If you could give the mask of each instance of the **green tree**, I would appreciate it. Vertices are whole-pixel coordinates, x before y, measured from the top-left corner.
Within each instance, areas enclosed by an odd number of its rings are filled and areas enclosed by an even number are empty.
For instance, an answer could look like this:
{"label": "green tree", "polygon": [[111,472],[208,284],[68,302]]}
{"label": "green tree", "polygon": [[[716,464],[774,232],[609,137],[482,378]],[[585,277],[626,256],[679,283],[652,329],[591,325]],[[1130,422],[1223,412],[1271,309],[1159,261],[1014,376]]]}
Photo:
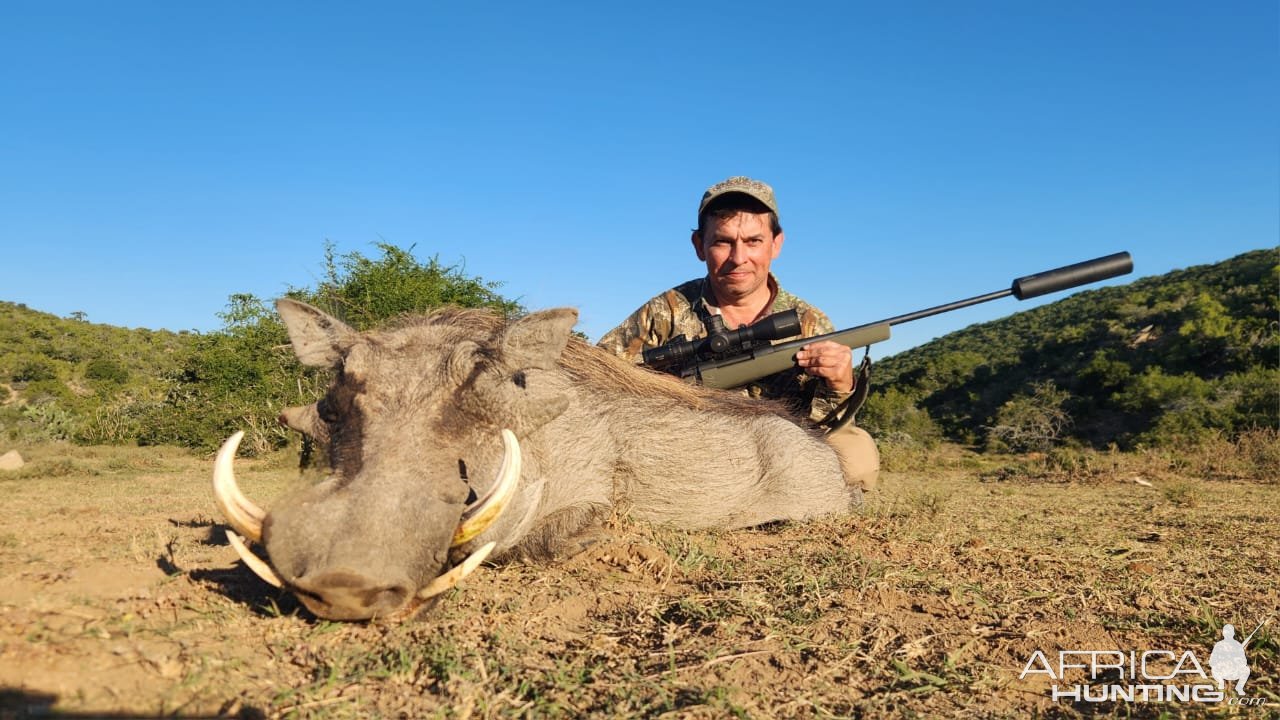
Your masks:
{"label": "green tree", "polygon": [[377,243],[380,257],[370,258],[356,252],[337,256],[331,243],[325,246],[325,278],[314,291],[296,290],[289,295],[312,303],[341,318],[357,329],[367,329],[391,318],[444,306],[487,307],[508,317],[523,310],[517,302],[504,298],[497,292],[502,284],[466,275],[462,268],[442,265],[435,255],[424,264],[413,256],[412,247],[405,249],[386,243]]}

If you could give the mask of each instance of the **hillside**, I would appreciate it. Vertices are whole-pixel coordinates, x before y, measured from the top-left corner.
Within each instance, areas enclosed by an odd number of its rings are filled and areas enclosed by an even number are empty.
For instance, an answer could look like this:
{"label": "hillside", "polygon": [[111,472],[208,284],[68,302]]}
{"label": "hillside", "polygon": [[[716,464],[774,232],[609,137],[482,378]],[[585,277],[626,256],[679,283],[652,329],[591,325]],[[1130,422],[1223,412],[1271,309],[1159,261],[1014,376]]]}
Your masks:
{"label": "hillside", "polygon": [[[1280,425],[1279,253],[1259,250],[1218,263],[1088,292],[993,322],[972,326],[877,364],[873,392],[858,421],[884,441],[931,444],[944,438],[995,449],[1032,450],[1074,441],[1101,448],[1163,444]],[[134,442],[212,448],[234,429],[250,428],[250,445],[260,450],[281,445],[289,437],[273,421],[281,406],[309,402],[323,386],[323,378],[303,371],[294,361],[274,312],[252,295],[231,297],[222,331],[204,334],[125,329],[41,312],[0,301],[0,441],[70,440],[88,443]],[[421,264],[407,250],[382,245],[380,258],[327,256],[328,278],[315,289],[299,289],[296,296],[336,308],[358,326],[444,303],[493,306],[506,313],[519,308],[495,293],[496,285],[429,261]]]}
{"label": "hillside", "polygon": [[[295,359],[282,324],[269,304],[251,294],[235,293],[220,316],[225,327],[208,333],[132,330],[86,322],[83,317],[65,318],[0,301],[0,442],[35,443],[54,439],[87,443],[131,443],[213,449],[235,430],[247,431],[246,450],[259,453],[297,440],[275,421],[282,407],[314,402],[328,381],[323,373],[301,367]],[[294,288],[288,295],[324,307],[357,328],[366,328],[398,316],[444,305],[486,307],[507,314],[522,311],[521,305],[498,294],[500,284],[464,274],[460,268],[442,265],[435,257],[420,262],[410,249],[380,242],[374,258],[355,252],[339,256],[329,244],[324,249],[325,277],[313,288]]]}
{"label": "hillside", "polygon": [[1099,447],[1178,442],[1220,431],[1231,435],[1256,427],[1275,429],[1280,423],[1279,370],[1280,253],[1259,249],[1213,265],[1198,266],[1118,286],[1082,292],[1055,303],[955,332],[878,364],[874,376],[876,386],[860,421],[885,437],[928,441],[941,435],[964,442],[1011,449],[1035,449],[1069,438]]}
{"label": "hillside", "polygon": [[164,397],[168,378],[174,374],[195,336],[187,333],[122,328],[74,318],[63,318],[13,303],[0,301],[0,440],[76,440],[88,442],[114,442],[126,437],[134,409]]}

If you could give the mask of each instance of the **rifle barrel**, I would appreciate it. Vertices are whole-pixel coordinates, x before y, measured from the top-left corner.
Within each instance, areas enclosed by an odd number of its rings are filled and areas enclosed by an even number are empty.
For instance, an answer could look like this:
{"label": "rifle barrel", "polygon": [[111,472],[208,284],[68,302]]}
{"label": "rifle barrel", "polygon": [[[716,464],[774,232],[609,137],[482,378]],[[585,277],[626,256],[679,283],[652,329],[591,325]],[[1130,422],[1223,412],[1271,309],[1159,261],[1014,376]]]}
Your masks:
{"label": "rifle barrel", "polygon": [[947,304],[898,316],[882,321],[884,323],[892,326],[898,324],[912,321],[990,301],[1006,297],[1012,294],[1012,290],[1002,290]]}
{"label": "rifle barrel", "polygon": [[1029,299],[1050,293],[1120,276],[1131,272],[1133,267],[1131,256],[1128,252],[1121,252],[1015,279],[1009,289],[1001,290],[915,312],[894,317],[880,322],[894,325],[912,321],[1013,295],[1019,300]]}
{"label": "rifle barrel", "polygon": [[1251,641],[1254,636],[1261,628],[1264,625],[1270,621],[1271,617],[1268,617],[1257,626],[1254,631],[1249,634],[1246,638],[1242,644],[1242,647],[1246,645]]}

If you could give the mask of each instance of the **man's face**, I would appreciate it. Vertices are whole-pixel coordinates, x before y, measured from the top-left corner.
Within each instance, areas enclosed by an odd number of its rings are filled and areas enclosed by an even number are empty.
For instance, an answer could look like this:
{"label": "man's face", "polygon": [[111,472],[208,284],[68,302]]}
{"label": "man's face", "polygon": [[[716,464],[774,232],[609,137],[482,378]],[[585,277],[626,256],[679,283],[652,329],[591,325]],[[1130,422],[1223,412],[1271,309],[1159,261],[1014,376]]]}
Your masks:
{"label": "man's face", "polygon": [[709,226],[701,235],[695,230],[692,239],[698,258],[706,263],[709,278],[717,300],[722,304],[730,303],[750,296],[766,285],[772,260],[778,257],[784,240],[783,232],[775,236],[771,230],[768,213],[739,212],[722,220],[710,219]]}

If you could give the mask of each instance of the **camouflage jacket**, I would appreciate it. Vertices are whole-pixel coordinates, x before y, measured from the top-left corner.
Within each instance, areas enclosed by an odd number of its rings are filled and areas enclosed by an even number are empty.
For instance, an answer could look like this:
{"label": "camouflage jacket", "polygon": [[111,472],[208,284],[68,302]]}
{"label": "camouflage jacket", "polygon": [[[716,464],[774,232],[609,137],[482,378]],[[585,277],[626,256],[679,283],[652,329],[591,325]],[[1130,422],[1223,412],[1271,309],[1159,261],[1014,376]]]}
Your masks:
{"label": "camouflage jacket", "polygon": [[[601,338],[597,345],[620,356],[640,362],[643,350],[661,346],[680,334],[694,340],[706,335],[705,320],[712,314],[719,314],[719,310],[709,298],[706,277],[686,282],[649,300],[619,325]],[[779,399],[788,402],[799,414],[807,410],[810,418],[816,421],[824,417],[849,394],[833,391],[821,380],[796,369],[777,373],[758,380],[742,389],[749,396]],[[781,288],[771,274],[768,280],[770,288],[774,291],[774,300],[766,315],[795,308],[800,316],[802,338],[834,332],[833,324],[823,312]]]}

